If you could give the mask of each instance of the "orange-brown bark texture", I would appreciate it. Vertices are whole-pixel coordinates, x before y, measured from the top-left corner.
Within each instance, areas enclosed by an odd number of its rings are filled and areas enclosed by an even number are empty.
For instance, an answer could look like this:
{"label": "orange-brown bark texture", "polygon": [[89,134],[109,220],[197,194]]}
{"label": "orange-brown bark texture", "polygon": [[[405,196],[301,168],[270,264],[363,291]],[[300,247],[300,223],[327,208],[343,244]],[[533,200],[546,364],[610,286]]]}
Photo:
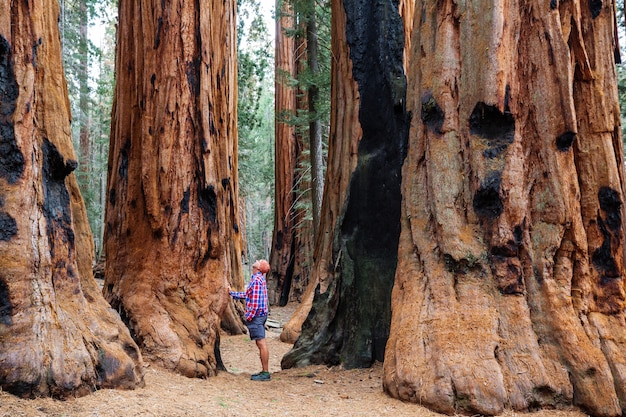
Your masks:
{"label": "orange-brown bark texture", "polygon": [[415,8],[407,106],[413,112],[408,154],[403,170],[403,213],[396,279],[392,296],[393,316],[384,365],[384,388],[392,395],[446,413],[500,414],[505,408],[524,410],[574,404],[595,416],[618,416],[626,407],[626,335],[624,277],[624,174],[614,56],[615,4],[610,1],[419,1]]}
{"label": "orange-brown bark texture", "polygon": [[415,13],[415,0],[399,0],[399,12],[401,16],[403,21],[404,31],[404,52],[403,61],[405,73],[408,72],[408,67],[409,65],[408,60],[411,56],[410,52],[411,50],[411,44],[413,25],[413,20]]}
{"label": "orange-brown bark texture", "polygon": [[163,2],[155,0],[133,1],[121,0],[119,4],[119,22],[116,63],[117,73],[109,165],[106,216],[106,262],[104,294],[127,322],[145,357],[189,377],[213,376],[222,365],[219,353],[220,315],[237,313],[227,292],[229,283],[234,288],[243,288],[238,200],[236,104],[235,2],[194,1],[182,0]]}
{"label": "orange-brown bark texture", "polygon": [[59,6],[56,0],[33,2],[14,2],[3,0],[0,4],[0,388],[23,397],[44,396],[66,397],[84,395],[98,388],[132,388],[143,385],[142,360],[139,350],[119,316],[103,298],[92,274],[93,244],[83,201],[73,172],[77,166],[71,139],[68,93],[61,63],[61,48],[58,28]]}

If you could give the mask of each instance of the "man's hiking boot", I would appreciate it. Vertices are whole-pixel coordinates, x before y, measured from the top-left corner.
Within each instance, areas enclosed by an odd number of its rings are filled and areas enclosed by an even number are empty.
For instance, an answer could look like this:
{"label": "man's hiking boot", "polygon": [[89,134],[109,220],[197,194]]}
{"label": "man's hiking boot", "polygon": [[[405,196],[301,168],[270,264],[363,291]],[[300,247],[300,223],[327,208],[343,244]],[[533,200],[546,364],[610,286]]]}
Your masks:
{"label": "man's hiking boot", "polygon": [[268,381],[271,379],[270,374],[269,372],[265,371],[259,373],[251,375],[251,380],[258,381]]}

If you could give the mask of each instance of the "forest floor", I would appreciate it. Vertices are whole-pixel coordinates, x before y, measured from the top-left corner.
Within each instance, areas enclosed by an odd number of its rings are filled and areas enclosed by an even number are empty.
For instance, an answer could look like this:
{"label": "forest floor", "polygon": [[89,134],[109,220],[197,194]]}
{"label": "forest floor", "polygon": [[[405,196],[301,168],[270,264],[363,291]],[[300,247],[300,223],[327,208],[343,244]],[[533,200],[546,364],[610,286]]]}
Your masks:
{"label": "forest floor", "polygon": [[[287,370],[280,370],[280,359],[293,346],[279,341],[280,329],[269,329],[267,333],[270,357],[271,382],[250,381],[250,375],[259,371],[258,349],[247,335],[231,336],[221,334],[221,355],[227,371],[205,380],[187,378],[151,365],[145,366],[145,387],[129,391],[104,389],[87,396],[63,401],[46,398],[31,400],[21,399],[0,390],[0,417],[119,417],[146,416],[169,417],[241,416],[252,415],[277,417],[282,416],[385,416],[440,417],[440,415],[418,405],[403,402],[387,396],[382,390],[382,364],[377,363],[371,369],[346,370],[339,367],[314,366]],[[530,414],[506,412],[503,417],[586,417],[585,413],[573,410],[546,410]],[[294,306],[272,307],[269,318],[283,325],[289,318]]]}

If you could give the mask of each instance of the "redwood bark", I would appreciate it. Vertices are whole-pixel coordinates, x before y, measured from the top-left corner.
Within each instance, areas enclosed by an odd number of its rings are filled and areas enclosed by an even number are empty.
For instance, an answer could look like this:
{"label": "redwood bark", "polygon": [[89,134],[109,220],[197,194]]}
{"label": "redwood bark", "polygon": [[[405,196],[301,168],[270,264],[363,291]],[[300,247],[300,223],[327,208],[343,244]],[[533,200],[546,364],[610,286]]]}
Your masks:
{"label": "redwood bark", "polygon": [[177,0],[164,2],[156,0],[123,1],[119,2],[119,23],[116,64],[117,72],[109,163],[106,246],[107,260],[104,292],[107,298],[126,320],[146,357],[186,376],[201,377],[214,375],[222,365],[219,353],[220,316],[224,313],[231,316],[231,324],[238,323],[226,289],[230,281],[234,287],[243,287],[238,201],[236,105],[236,60],[235,1],[225,2]]}
{"label": "redwood bark", "polygon": [[[326,269],[316,278],[321,280],[308,318],[303,325],[302,332],[292,351],[284,356],[281,365],[286,368],[314,363],[342,364],[348,368],[370,366],[374,361],[383,359],[390,321],[390,295],[395,273],[400,211],[400,172],[408,127],[408,118],[404,108],[405,81],[402,65],[403,31],[396,5],[391,2],[333,1],[333,47],[340,65],[333,69],[333,78],[331,124],[337,127],[330,139],[328,178],[336,178],[338,183],[326,182],[322,212],[329,219],[336,215],[336,223],[320,227],[318,245],[324,240],[330,246],[320,247],[329,258],[315,258],[315,264]],[[332,213],[325,212],[343,199],[339,211]],[[360,139],[354,138],[356,133],[362,134]],[[341,195],[333,194],[339,191],[346,191]],[[343,100],[358,97],[356,101]]]}
{"label": "redwood bark", "polygon": [[401,16],[403,21],[404,33],[405,44],[404,45],[404,52],[403,61],[405,73],[409,72],[408,71],[409,63],[409,58],[411,55],[411,45],[413,25],[413,20],[415,13],[415,6],[416,0],[399,0],[399,12]]}
{"label": "redwood bark", "polygon": [[506,1],[487,0],[466,2],[419,0],[415,9],[407,107],[413,113],[408,154],[403,170],[402,230],[398,256],[399,261],[392,298],[393,308],[392,324],[384,364],[384,388],[393,396],[422,404],[440,412],[497,415],[507,408],[522,410],[576,404],[594,416],[618,416],[626,405],[626,346],[624,272],[624,172],[614,60],[614,6],[613,2],[551,1]]}
{"label": "redwood bark", "polygon": [[143,385],[142,360],[137,346],[119,317],[104,300],[92,275],[93,243],[85,208],[73,172],[77,165],[70,134],[70,113],[66,81],[63,74],[58,25],[59,9],[57,0],[44,0],[40,2],[14,2],[2,0],[0,4],[0,203],[0,388],[24,397],[43,396],[66,397],[84,395],[98,388],[132,388]]}

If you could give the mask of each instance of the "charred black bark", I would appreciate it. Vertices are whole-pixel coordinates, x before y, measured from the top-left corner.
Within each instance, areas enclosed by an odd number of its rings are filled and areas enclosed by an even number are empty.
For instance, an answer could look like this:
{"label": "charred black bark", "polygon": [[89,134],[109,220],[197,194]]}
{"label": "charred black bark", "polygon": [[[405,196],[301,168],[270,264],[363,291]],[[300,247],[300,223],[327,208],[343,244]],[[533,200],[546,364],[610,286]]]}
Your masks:
{"label": "charred black bark", "polygon": [[[6,212],[0,211],[0,241],[8,241],[16,235],[18,231],[17,224],[16,220]],[[1,203],[0,207],[2,207]]]}
{"label": "charred black bark", "polygon": [[0,324],[10,326],[8,325],[12,325],[13,305],[11,301],[9,292],[9,288],[4,277],[0,277]]}
{"label": "charred black bark", "polygon": [[429,94],[422,98],[421,118],[424,123],[429,129],[431,131],[437,134],[441,134],[441,131],[445,117],[445,114],[432,95],[433,94]]}
{"label": "charred black bark", "polygon": [[[294,272],[295,264],[295,260],[292,255],[292,259],[289,263],[285,274],[284,279],[279,288],[281,288],[279,300],[279,306],[286,306],[289,301],[289,297],[291,290]],[[291,248],[290,253],[295,254],[296,252],[296,239],[292,239],[291,244]]]}
{"label": "charred black bark", "polygon": [[57,238],[63,242],[69,242],[69,247],[71,251],[74,246],[74,231],[72,225],[70,193],[65,183],[65,178],[75,170],[78,163],[74,160],[65,160],[53,143],[45,139],[42,146],[43,160],[43,175],[42,180],[44,191],[44,197],[43,212],[47,222],[47,230],[51,255],[54,259],[55,249],[55,242]]}
{"label": "charred black bark", "polygon": [[404,39],[403,26],[396,1],[382,0],[344,0],[347,19],[346,33],[353,66],[353,76],[358,85],[361,103],[359,115],[363,136],[359,144],[357,166],[350,183],[347,205],[335,238],[334,256],[339,267],[335,280],[324,294],[316,293],[311,312],[303,325],[302,333],[293,350],[283,358],[282,366],[286,368],[314,363],[343,364],[346,368],[367,367],[375,361],[382,361],[389,331],[391,317],[390,300],[397,263],[397,249],[400,231],[401,193],[401,167],[404,160],[410,120],[405,108],[406,81],[402,65]]}
{"label": "charred black bark", "polygon": [[0,176],[6,180],[11,184],[15,183],[22,175],[24,168],[24,158],[16,143],[13,122],[13,116],[16,107],[16,103],[19,93],[12,62],[12,55],[10,46],[8,42],[4,37],[0,36]]}

